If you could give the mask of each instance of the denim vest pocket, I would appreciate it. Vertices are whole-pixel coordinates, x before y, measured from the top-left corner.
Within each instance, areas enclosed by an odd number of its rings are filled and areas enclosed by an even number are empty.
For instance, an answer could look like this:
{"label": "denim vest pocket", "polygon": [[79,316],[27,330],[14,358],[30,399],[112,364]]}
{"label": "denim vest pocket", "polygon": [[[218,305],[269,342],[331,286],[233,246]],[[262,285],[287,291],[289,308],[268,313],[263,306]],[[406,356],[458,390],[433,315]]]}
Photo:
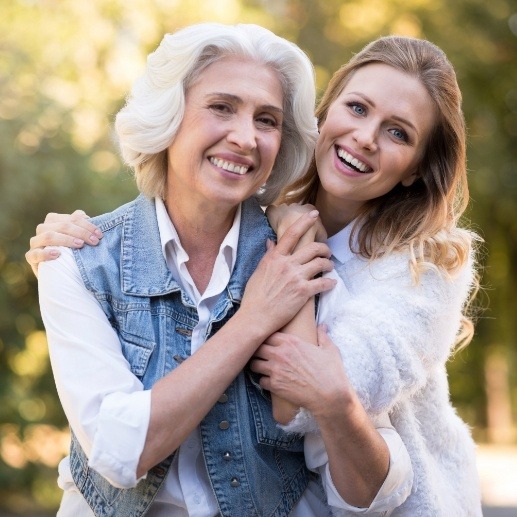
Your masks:
{"label": "denim vest pocket", "polygon": [[132,373],[141,379],[144,375],[151,355],[155,347],[155,343],[147,338],[130,333],[121,328],[119,331],[119,337],[124,357],[128,361]]}
{"label": "denim vest pocket", "polygon": [[257,440],[259,444],[267,445],[292,452],[303,452],[303,439],[300,435],[293,433],[287,433],[281,429],[273,417],[272,413],[271,398],[269,392],[265,391],[259,386],[257,376],[248,370],[245,375],[246,379],[246,388],[251,412]]}

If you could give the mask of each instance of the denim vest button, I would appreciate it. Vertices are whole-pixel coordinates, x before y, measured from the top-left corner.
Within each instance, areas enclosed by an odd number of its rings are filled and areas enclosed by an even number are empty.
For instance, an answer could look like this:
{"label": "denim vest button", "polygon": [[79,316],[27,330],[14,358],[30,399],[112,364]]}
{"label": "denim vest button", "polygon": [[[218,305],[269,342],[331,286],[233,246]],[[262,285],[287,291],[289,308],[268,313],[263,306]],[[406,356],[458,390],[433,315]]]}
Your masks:
{"label": "denim vest button", "polygon": [[218,400],[219,403],[226,403],[228,400],[228,395],[225,393],[223,393]]}
{"label": "denim vest button", "polygon": [[239,487],[240,485],[240,483],[237,478],[232,478],[231,482],[230,483],[231,487]]}
{"label": "denim vest button", "polygon": [[230,426],[230,425],[228,421],[221,421],[219,424],[219,428],[222,430],[227,430]]}
{"label": "denim vest button", "polygon": [[223,454],[223,458],[227,461],[230,461],[232,457],[230,451],[229,453],[228,451]]}

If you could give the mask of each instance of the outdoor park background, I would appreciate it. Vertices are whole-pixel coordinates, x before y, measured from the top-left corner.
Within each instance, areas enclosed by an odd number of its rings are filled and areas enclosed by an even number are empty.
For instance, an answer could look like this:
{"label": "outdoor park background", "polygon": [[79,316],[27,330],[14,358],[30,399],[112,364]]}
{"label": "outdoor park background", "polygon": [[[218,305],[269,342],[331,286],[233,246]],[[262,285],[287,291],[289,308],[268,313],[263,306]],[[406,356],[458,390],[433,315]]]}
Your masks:
{"label": "outdoor park background", "polygon": [[472,200],[468,219],[486,241],[482,250],[482,291],[478,298],[479,316],[475,341],[451,360],[449,368],[452,397],[460,415],[472,426],[474,437],[480,445],[480,465],[486,505],[496,505],[517,506],[517,462],[515,458],[517,407],[517,23],[517,5],[511,0],[238,0],[0,0],[0,515],[45,515],[54,513],[61,495],[56,485],[56,466],[68,447],[68,429],[56,395],[49,365],[45,335],[39,314],[36,282],[24,259],[29,237],[48,211],[69,212],[80,207],[91,215],[105,212],[134,197],[136,190],[129,171],[121,164],[110,131],[111,124],[133,80],[142,72],[147,54],[156,47],[164,33],[198,21],[256,22],[299,44],[308,53],[316,67],[319,92],[323,90],[332,72],[368,41],[384,34],[401,34],[428,38],[444,49],[457,69],[469,131],[469,172]]}

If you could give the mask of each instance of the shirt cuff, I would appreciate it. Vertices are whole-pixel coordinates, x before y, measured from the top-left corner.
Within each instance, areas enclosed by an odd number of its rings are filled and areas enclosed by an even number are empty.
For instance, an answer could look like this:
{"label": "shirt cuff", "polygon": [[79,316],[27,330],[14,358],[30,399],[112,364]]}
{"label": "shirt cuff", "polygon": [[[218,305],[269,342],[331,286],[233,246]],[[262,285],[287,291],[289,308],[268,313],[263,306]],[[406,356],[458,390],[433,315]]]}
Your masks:
{"label": "shirt cuff", "polygon": [[361,514],[388,514],[405,501],[411,492],[413,484],[413,470],[408,452],[398,433],[391,427],[375,427],[388,447],[390,455],[390,464],[387,476],[374,499],[368,508],[358,508],[347,503],[339,494],[332,480],[328,463],[328,458],[324,442],[319,433],[309,433],[305,435],[305,460],[309,469],[319,473],[326,493],[328,503],[332,508],[335,516],[347,512]]}
{"label": "shirt cuff", "polygon": [[328,502],[331,507],[339,508],[358,514],[377,514],[391,511],[401,505],[407,498],[410,494],[413,482],[413,472],[410,458],[406,448],[397,432],[391,428],[377,428],[377,430],[387,444],[390,454],[390,464],[387,476],[374,499],[368,508],[359,508],[348,504],[339,494],[333,483],[328,464],[326,464],[323,479],[327,494]]}
{"label": "shirt cuff", "polygon": [[139,460],[144,447],[150,418],[151,400],[151,390],[145,390],[128,394],[119,392],[110,394],[103,399],[98,416],[97,427],[89,459],[89,466],[109,481],[114,487],[123,489],[135,487],[141,478],[137,479],[136,474]]}

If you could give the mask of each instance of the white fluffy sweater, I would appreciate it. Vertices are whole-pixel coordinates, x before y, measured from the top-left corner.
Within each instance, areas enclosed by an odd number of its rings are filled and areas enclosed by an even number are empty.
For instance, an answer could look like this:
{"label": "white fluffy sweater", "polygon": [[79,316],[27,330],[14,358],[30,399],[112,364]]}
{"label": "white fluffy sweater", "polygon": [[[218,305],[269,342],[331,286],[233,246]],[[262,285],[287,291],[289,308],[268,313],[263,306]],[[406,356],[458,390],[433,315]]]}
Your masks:
{"label": "white fluffy sweater", "polygon": [[[410,497],[390,515],[412,517],[469,517],[482,515],[474,445],[467,426],[457,415],[450,402],[446,364],[460,326],[461,311],[471,289],[473,274],[471,262],[453,279],[432,270],[422,274],[420,284],[412,284],[407,255],[399,252],[370,263],[352,252],[348,244],[350,228],[346,228],[329,242],[338,261],[336,271],[344,283],[320,299],[320,320],[329,324],[329,335],[340,350],[348,376],[367,412],[373,416],[388,412],[393,425],[401,437],[411,458],[414,474],[414,480]],[[315,423],[310,414],[303,409],[287,428],[299,432],[314,430]]]}

